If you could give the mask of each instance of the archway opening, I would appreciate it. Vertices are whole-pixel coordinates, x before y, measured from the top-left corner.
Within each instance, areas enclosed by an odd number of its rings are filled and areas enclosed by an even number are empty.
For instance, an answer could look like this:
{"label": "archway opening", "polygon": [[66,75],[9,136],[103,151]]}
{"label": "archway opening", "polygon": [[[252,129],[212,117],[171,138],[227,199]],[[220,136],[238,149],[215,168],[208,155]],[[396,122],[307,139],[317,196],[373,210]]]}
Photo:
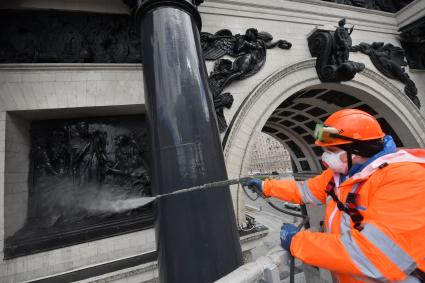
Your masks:
{"label": "archway opening", "polygon": [[408,132],[397,126],[403,124],[399,117],[395,115],[384,105],[372,97],[365,95],[360,91],[346,86],[342,89],[340,85],[322,84],[304,89],[294,94],[280,104],[273,112],[263,127],[261,131],[279,140],[290,153],[292,164],[292,169],[296,178],[306,178],[318,174],[324,169],[320,159],[323,152],[321,148],[314,145],[314,139],[313,134],[316,123],[325,121],[329,115],[338,110],[344,108],[352,108],[364,110],[376,117],[385,133],[392,136],[399,147],[408,145],[412,147],[414,139]]}

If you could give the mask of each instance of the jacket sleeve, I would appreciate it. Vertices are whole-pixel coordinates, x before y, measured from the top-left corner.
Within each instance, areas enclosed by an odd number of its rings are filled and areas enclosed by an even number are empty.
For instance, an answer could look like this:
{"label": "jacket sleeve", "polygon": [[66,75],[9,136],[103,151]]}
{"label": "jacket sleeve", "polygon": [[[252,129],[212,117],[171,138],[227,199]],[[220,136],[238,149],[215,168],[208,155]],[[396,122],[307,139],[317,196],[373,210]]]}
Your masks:
{"label": "jacket sleeve", "polygon": [[326,195],[325,190],[326,186],[333,176],[332,171],[328,169],[321,174],[305,181],[283,180],[265,180],[263,186],[264,186],[263,191],[265,195],[270,197],[274,197],[294,203],[299,203],[312,204],[317,205],[324,204],[326,200]]}
{"label": "jacket sleeve", "polygon": [[351,229],[341,235],[304,231],[297,234],[291,244],[291,251],[294,256],[309,264],[325,268],[338,273],[343,273],[384,282],[400,281],[406,279],[409,274],[419,266],[423,269],[425,262],[424,256],[425,252],[425,210],[422,203],[425,198],[425,170],[422,166],[414,164],[404,166],[394,165],[392,169],[382,174],[379,179],[372,180],[367,211],[364,215],[363,227],[362,231]]}

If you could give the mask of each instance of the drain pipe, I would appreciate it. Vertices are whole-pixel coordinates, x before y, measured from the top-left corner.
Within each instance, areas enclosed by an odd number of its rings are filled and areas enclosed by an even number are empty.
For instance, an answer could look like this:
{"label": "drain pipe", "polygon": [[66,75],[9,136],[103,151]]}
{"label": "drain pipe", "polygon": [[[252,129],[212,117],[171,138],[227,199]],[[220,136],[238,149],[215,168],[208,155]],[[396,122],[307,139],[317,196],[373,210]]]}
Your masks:
{"label": "drain pipe", "polygon": [[[202,56],[199,35],[201,27],[201,18],[196,6],[203,1],[170,0],[138,0],[136,17],[141,36],[141,46],[145,91],[146,108],[149,127],[151,160],[152,190],[154,195],[169,193],[181,189],[221,180],[226,180],[227,176],[211,94],[208,87],[206,68]],[[224,185],[221,189],[196,192],[159,199],[156,203],[156,221],[155,225],[157,245],[160,282],[212,282],[222,277],[239,267],[242,263],[242,254],[229,187]]]}

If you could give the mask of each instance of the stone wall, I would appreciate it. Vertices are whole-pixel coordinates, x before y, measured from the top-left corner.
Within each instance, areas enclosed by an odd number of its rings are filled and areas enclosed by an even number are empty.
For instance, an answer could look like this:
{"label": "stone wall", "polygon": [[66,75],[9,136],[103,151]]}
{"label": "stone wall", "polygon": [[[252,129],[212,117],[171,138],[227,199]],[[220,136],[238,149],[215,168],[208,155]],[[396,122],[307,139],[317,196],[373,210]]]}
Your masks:
{"label": "stone wall", "polygon": [[[140,114],[144,112],[144,104],[142,70],[140,65],[18,65],[0,65],[0,207],[5,208],[0,210],[0,258],[3,258],[4,239],[18,230],[24,223],[26,216],[27,187],[29,146],[29,121],[36,119],[52,119],[110,115]],[[100,240],[7,260],[0,262],[0,282],[18,282],[47,276],[109,261],[149,252],[155,249],[155,239],[153,229]]]}
{"label": "stone wall", "polygon": [[8,114],[6,118],[6,136],[5,163],[4,202],[4,238],[9,237],[22,228],[25,223],[27,215],[28,190],[29,166],[30,138],[29,136],[30,132],[29,130],[30,126],[28,121],[12,115]]}
{"label": "stone wall", "polygon": [[[216,0],[210,0],[204,2],[200,7],[203,23],[203,31],[213,33],[222,29],[229,29],[234,34],[243,34],[247,28],[256,28],[260,31],[267,31],[273,36],[274,40],[283,39],[292,43],[292,47],[289,51],[276,48],[267,50],[267,61],[263,68],[255,75],[245,80],[234,82],[223,91],[232,93],[234,100],[232,107],[223,111],[228,125],[245,111],[241,106],[248,96],[258,88],[264,86],[264,81],[268,78],[272,78],[276,73],[285,69],[297,68],[297,64],[312,59],[308,48],[307,37],[319,26],[333,26],[335,29],[340,18],[347,18],[347,27],[354,25],[354,31],[351,36],[354,45],[364,42],[368,43],[377,42],[391,43],[397,46],[401,46],[398,36],[398,20],[394,14],[354,7],[349,7],[323,1],[305,0],[301,1],[289,0],[238,0],[227,2]],[[290,76],[274,86],[261,98],[249,113],[243,124],[234,134],[234,140],[226,140],[225,157],[229,177],[234,178],[246,175],[248,172],[245,160],[249,160],[247,147],[253,146],[248,141],[260,131],[266,120],[262,119],[264,108],[270,113],[282,102],[283,97],[288,97],[297,91],[291,87],[292,82],[306,81],[305,86],[320,84],[314,71],[302,72]],[[418,96],[423,106],[425,99],[425,73],[409,73],[418,88]],[[367,69],[379,75],[379,71],[374,67],[368,56],[359,52],[350,54],[350,60],[364,63]],[[233,186],[232,193],[236,208],[244,207],[244,194],[239,186]],[[393,79],[383,78],[382,82],[387,81],[395,88],[403,91],[405,85]],[[372,102],[379,106],[373,96],[360,94],[365,103]],[[406,129],[397,119],[393,119],[396,124],[392,126],[397,129]],[[403,100],[408,109],[416,107],[408,100]],[[365,78],[357,75],[360,85],[366,84]],[[374,90],[386,91],[380,85],[373,85]],[[391,103],[401,103],[389,95]],[[213,62],[207,62],[208,69],[212,70]],[[351,83],[347,82],[340,84],[342,89]],[[244,216],[240,213],[238,218],[241,223]],[[419,110],[425,116],[425,106]],[[422,116],[417,119],[418,123],[424,120]],[[385,112],[394,118],[395,113]],[[417,139],[424,139],[418,135]],[[231,131],[228,136],[233,136]],[[412,144],[418,144],[415,140]]]}
{"label": "stone wall", "polygon": [[[310,65],[301,71],[292,73],[271,87],[256,103],[236,133],[237,137],[226,148],[226,162],[230,179],[245,174],[242,161],[247,159],[246,152],[250,145],[249,140],[260,130],[269,112],[279,104],[278,100],[288,97],[297,91],[290,83],[298,83],[301,88],[315,83],[320,84],[315,73],[307,43],[307,37],[317,26],[328,25],[335,26],[340,18],[347,17],[347,26],[356,25],[352,35],[353,43],[381,41],[399,46],[397,18],[392,14],[353,7],[342,7],[337,4],[312,0],[238,0],[230,1],[208,0],[200,7],[203,23],[203,31],[212,33],[225,28],[235,33],[244,33],[248,27],[271,33],[275,39],[284,39],[294,44],[290,50],[272,49],[268,51],[266,64],[260,72],[248,79],[234,83],[224,91],[230,91],[235,99],[232,108],[224,112],[227,122],[232,121],[245,98],[254,93],[258,87],[265,87],[264,81],[274,77],[275,72]],[[17,146],[25,143],[24,139],[14,145],[15,138],[6,139],[8,129],[13,131],[13,125],[20,122],[22,130],[31,119],[64,118],[144,113],[144,106],[142,68],[136,64],[119,65],[93,64],[14,64],[0,66],[0,208],[8,208],[13,195],[21,194],[20,199],[25,199],[25,191],[18,185],[25,177],[26,169],[18,164],[25,163],[25,146]],[[0,262],[0,282],[18,282],[60,273],[151,251],[155,248],[153,229],[138,232],[17,258]],[[387,91],[393,87],[400,91],[404,85],[391,79],[375,81],[361,75],[356,82],[342,83],[342,87],[365,87],[376,98],[387,99],[374,92]],[[14,215],[19,218],[23,211],[16,209],[6,210],[0,209],[0,259],[2,255],[4,238],[20,225],[19,220],[12,224],[9,218]],[[232,190],[233,201],[240,225],[244,220],[244,194],[236,185]],[[411,77],[417,85],[421,102],[425,106],[425,72],[409,72]],[[407,116],[414,105],[391,94],[385,102],[391,104],[395,112],[398,103]],[[78,10],[74,1],[43,1],[43,8],[52,8]],[[103,12],[113,10],[113,6],[105,9],[101,1],[86,1],[81,10]],[[378,72],[367,56],[360,53],[352,53],[350,59],[364,63],[371,72]],[[12,182],[14,170],[23,175],[19,182]],[[416,116],[416,128],[423,124],[423,116]],[[15,161],[14,148],[21,151],[19,158]],[[24,1],[28,8],[35,8],[31,1]],[[118,5],[121,12],[125,10],[116,0],[114,5]],[[422,132],[417,141],[425,140],[425,136]],[[391,87],[382,86],[388,81]],[[213,64],[209,61],[208,66],[210,70]],[[423,107],[420,112],[425,115]],[[21,134],[15,137],[26,137]]]}

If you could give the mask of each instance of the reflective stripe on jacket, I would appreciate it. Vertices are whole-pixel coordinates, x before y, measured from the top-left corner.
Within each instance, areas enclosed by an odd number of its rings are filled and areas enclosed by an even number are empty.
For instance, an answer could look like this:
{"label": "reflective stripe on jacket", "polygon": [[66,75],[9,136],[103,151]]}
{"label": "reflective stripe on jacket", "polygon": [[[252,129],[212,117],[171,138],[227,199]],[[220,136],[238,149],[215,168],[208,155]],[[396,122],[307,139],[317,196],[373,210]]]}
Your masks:
{"label": "reflective stripe on jacket", "polygon": [[[325,226],[327,233],[304,231],[297,234],[293,239],[291,245],[291,254],[308,264],[331,270],[342,283],[361,282],[396,282],[406,280],[405,282],[416,282],[413,278],[408,275],[417,268],[425,271],[425,150],[420,149],[412,150],[405,149],[378,158],[361,171],[340,184],[335,180],[336,186],[335,190],[340,200],[344,202],[349,192],[357,185],[361,183],[357,205],[364,218],[362,222],[363,231],[354,229],[349,215],[339,210],[333,200],[325,194],[325,189],[331,178],[337,179],[329,169],[325,171],[320,175],[303,182],[298,182],[291,180],[266,180],[264,184],[264,191],[266,195],[297,203],[326,204],[325,217]],[[380,166],[385,163],[389,165]]]}

